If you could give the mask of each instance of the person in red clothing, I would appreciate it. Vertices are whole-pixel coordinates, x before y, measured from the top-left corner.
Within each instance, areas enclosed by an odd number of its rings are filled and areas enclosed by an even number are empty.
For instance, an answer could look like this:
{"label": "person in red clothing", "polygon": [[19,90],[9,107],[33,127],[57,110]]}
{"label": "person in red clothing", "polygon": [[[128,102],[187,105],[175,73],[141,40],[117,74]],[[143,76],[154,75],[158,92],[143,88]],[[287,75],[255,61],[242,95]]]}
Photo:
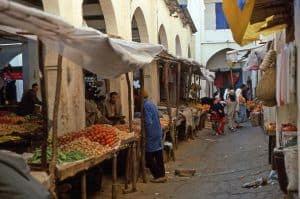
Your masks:
{"label": "person in red clothing", "polygon": [[225,117],[224,108],[222,104],[220,102],[220,97],[218,96],[216,96],[213,103],[212,109],[212,113],[214,114],[218,121],[218,125],[216,129],[216,135],[220,135],[224,133],[225,121]]}

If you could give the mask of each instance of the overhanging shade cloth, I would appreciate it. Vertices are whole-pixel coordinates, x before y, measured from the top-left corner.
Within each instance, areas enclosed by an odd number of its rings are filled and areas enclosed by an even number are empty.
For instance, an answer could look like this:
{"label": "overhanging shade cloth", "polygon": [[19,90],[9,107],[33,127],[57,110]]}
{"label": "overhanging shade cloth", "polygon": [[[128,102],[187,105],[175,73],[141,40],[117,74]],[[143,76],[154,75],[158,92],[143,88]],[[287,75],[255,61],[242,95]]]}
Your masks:
{"label": "overhanging shade cloth", "polygon": [[75,27],[57,16],[46,13],[36,9],[27,7],[16,3],[5,0],[0,0],[0,24],[25,30],[37,35],[46,45],[55,50],[76,64],[81,66],[90,71],[104,78],[114,78],[122,74],[136,70],[152,62],[156,55],[157,55],[163,50],[163,46],[159,45],[140,43],[110,38],[105,34],[91,28],[83,28]]}
{"label": "overhanging shade cloth", "polygon": [[[266,12],[266,8],[267,10],[269,4],[271,9],[272,0],[243,0],[243,7],[238,4],[242,1],[230,0],[223,0],[223,10],[233,35],[234,40],[241,45],[245,45],[260,39],[260,35],[267,35],[281,30],[287,27],[286,20],[282,20],[286,17],[281,15],[276,15],[276,12]],[[266,7],[261,7],[262,4]],[[264,17],[260,16],[264,15]]]}

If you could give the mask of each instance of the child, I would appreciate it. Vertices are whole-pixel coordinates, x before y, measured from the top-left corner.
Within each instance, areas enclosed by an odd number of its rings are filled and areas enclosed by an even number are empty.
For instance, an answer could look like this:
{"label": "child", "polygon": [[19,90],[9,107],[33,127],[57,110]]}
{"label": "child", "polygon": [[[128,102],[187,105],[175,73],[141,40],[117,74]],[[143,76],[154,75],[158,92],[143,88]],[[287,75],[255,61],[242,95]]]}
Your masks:
{"label": "child", "polygon": [[218,96],[216,96],[214,100],[214,102],[212,108],[212,113],[216,115],[214,116],[217,117],[218,121],[218,125],[216,131],[216,135],[220,135],[224,133],[225,119],[224,107],[223,106],[220,102],[220,97]]}
{"label": "child", "polygon": [[235,115],[237,104],[235,97],[235,94],[234,93],[230,93],[228,96],[227,104],[225,108],[226,117],[227,117],[228,126],[229,130],[234,131],[232,132],[236,131],[234,120],[235,120]]}

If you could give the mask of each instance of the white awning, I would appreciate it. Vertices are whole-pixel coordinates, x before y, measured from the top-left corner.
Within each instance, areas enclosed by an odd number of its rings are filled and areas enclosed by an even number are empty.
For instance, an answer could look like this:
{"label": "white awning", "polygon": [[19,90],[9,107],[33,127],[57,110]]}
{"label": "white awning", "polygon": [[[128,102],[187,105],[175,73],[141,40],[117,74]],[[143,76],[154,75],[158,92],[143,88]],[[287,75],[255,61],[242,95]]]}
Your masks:
{"label": "white awning", "polygon": [[157,55],[163,50],[163,46],[159,45],[140,43],[111,38],[104,34],[92,28],[76,27],[66,22],[61,18],[57,16],[32,8],[27,7],[7,0],[0,0],[0,24],[24,30],[30,33],[37,35],[42,42],[54,49],[68,59],[88,70],[104,78],[114,78],[122,74],[135,70],[152,62],[156,55]]}

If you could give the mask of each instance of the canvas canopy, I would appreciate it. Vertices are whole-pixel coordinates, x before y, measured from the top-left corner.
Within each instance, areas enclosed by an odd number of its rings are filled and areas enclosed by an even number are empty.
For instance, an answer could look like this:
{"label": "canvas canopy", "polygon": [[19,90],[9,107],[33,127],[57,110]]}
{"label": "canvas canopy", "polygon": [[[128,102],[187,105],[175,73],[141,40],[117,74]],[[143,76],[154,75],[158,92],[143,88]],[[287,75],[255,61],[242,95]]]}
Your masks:
{"label": "canvas canopy", "polygon": [[290,0],[230,0],[223,0],[223,10],[233,35],[234,40],[241,45],[245,45],[252,42],[260,39],[260,35],[268,35],[286,28],[290,20]]}
{"label": "canvas canopy", "polygon": [[62,55],[76,64],[104,78],[115,78],[121,74],[133,71],[152,62],[156,55],[160,53],[164,48],[160,45],[149,44],[143,43],[139,43],[112,38],[94,29],[85,27],[75,27],[65,21],[61,18],[36,9],[27,7],[7,0],[0,0],[0,24],[24,30],[30,33],[37,35],[40,40],[52,49],[54,49]]}

